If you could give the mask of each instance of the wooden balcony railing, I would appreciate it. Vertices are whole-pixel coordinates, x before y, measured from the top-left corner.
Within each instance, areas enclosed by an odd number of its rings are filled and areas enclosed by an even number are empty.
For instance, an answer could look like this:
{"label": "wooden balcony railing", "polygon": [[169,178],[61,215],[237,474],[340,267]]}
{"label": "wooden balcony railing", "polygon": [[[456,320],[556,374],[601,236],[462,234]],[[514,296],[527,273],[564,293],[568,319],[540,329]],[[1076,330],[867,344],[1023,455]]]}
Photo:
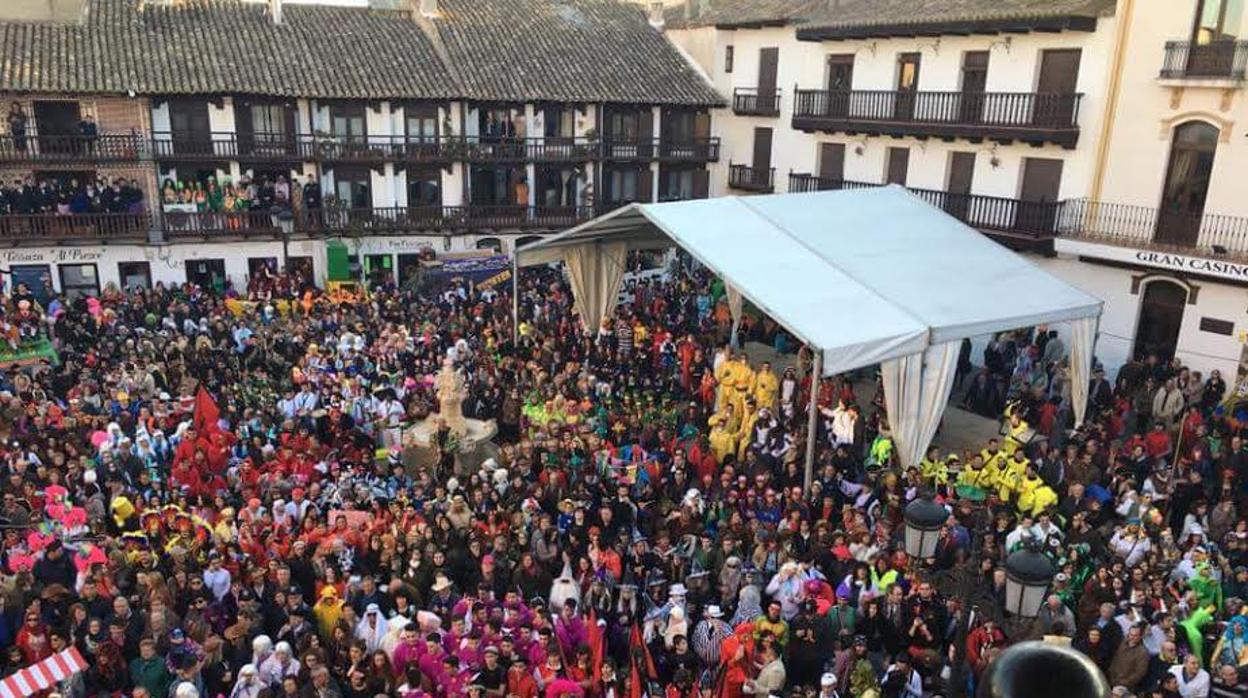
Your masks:
{"label": "wooden balcony railing", "polygon": [[598,140],[581,137],[504,138],[472,136],[454,140],[451,146],[453,160],[467,160],[473,162],[565,162],[580,163],[597,159],[599,153]]}
{"label": "wooden balcony railing", "polygon": [[100,134],[93,137],[77,135],[28,135],[24,137],[0,136],[0,162],[60,162],[125,161],[138,160],[146,154],[146,140],[138,134]]}
{"label": "wooden balcony railing", "polygon": [[796,90],[792,123],[794,128],[809,131],[821,130],[886,135],[937,136],[1049,142],[1071,148],[1076,144],[1079,132],[1078,113],[1081,95],[1076,93],[1039,93],[900,91],[854,90],[850,91]]}
{"label": "wooden balcony railing", "polygon": [[1172,249],[1203,254],[1229,255],[1239,259],[1248,259],[1248,217],[1214,214],[1195,214],[1156,208],[1076,199],[1064,202],[1059,223],[1061,236],[1128,245],[1134,247]]}
{"label": "wooden balcony railing", "polygon": [[760,93],[757,88],[747,87],[734,88],[733,99],[733,112],[739,115],[768,116],[775,116],[779,115],[782,96],[780,88]]}
{"label": "wooden balcony railing", "polygon": [[674,162],[714,162],[719,160],[720,152],[720,139],[716,137],[709,137],[677,141],[664,140],[659,142],[658,158],[663,161]]}
{"label": "wooden balcony railing", "polygon": [[1238,81],[1244,81],[1248,64],[1248,41],[1227,40],[1201,44],[1190,41],[1170,41],[1166,43],[1163,65],[1160,72],[1160,77],[1166,79],[1220,79]]}
{"label": "wooden balcony railing", "polygon": [[[1018,199],[970,194],[955,194],[939,190],[908,188],[910,192],[966,224],[984,231],[1040,238],[1050,238],[1056,235],[1063,203],[1059,202],[1031,202]],[[789,192],[796,192],[870,188],[883,185],[859,181],[827,179],[807,174],[793,173],[789,179]]]}
{"label": "wooden balcony railing", "polygon": [[757,168],[742,164],[735,164],[729,163],[729,187],[741,190],[759,192],[770,192],[774,190],[774,182],[775,168]]}
{"label": "wooden balcony railing", "polygon": [[46,244],[61,241],[89,240],[98,241],[145,241],[152,226],[152,215],[145,213],[100,213],[63,215],[51,214],[11,214],[0,216],[0,243],[31,243]]}

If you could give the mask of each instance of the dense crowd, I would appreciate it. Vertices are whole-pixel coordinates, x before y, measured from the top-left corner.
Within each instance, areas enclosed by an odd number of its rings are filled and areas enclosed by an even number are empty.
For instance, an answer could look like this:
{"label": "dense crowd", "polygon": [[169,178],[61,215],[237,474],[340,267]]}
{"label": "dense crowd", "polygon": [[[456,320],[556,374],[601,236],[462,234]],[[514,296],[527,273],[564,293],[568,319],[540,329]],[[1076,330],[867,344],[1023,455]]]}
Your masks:
{"label": "dense crowd", "polygon": [[[1089,423],[1071,431],[1067,357],[1058,335],[1040,328],[1000,336],[975,363],[968,347],[959,373],[970,405],[990,383],[1004,412],[1002,436],[964,453],[931,453],[904,470],[895,463],[882,398],[859,399],[871,376],[811,380],[807,354],[776,354],[783,367],[752,359],[736,346],[788,347],[792,340],[766,318],[745,317],[736,343],[721,281],[677,265],[666,280],[639,283],[613,317],[592,334],[580,331],[567,282],[554,270],[527,271],[520,285],[518,328],[507,288],[375,289],[368,297],[324,293],[307,279],[283,275],[252,286],[250,299],[225,297],[190,285],[121,292],[42,307],[21,287],[2,298],[7,321],[21,312],[54,339],[62,361],[53,368],[16,367],[0,375],[3,601],[0,640],[5,674],[73,646],[90,666],[54,688],[61,696],[370,698],[374,696],[663,697],[966,695],[1004,646],[1026,637],[1073,645],[1102,668],[1118,695],[1200,698],[1244,694],[1248,647],[1248,522],[1242,516],[1248,459],[1236,414],[1223,408],[1221,378],[1200,381],[1175,361],[1141,360],[1119,370],[1115,386],[1096,373]],[[447,358],[467,381],[466,415],[498,423],[498,454],[465,468],[452,439],[438,439],[432,456],[404,445],[403,431],[438,407],[435,376]],[[1037,619],[1006,615],[1003,559],[1022,545],[1042,549],[1060,571]],[[904,505],[921,494],[934,495],[950,514],[932,559],[909,559],[902,546]],[[803,488],[804,427],[811,390],[819,407],[815,482]]]}
{"label": "dense crowd", "polygon": [[214,175],[203,181],[187,181],[166,179],[162,185],[161,202],[166,211],[227,213],[259,211],[268,212],[290,211],[296,208],[318,211],[322,205],[321,189],[314,177],[308,176],[304,182],[293,181],[280,174],[273,178],[263,175],[254,178],[244,175],[234,182],[227,179],[219,183]]}
{"label": "dense crowd", "polygon": [[138,182],[118,177],[109,182],[99,177],[92,180],[69,177],[57,179],[41,177],[37,180],[29,175],[20,179],[14,179],[11,184],[0,183],[0,214],[51,214],[62,215],[96,213],[143,213],[146,209],[145,196]]}

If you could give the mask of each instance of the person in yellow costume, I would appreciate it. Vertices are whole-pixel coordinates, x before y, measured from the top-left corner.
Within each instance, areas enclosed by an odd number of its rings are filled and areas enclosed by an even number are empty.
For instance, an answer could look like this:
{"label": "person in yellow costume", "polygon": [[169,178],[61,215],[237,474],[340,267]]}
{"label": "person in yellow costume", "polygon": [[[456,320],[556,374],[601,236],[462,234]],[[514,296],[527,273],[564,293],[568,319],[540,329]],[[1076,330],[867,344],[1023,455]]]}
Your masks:
{"label": "person in yellow costume", "polygon": [[718,414],[711,417],[710,422],[711,429],[708,438],[710,445],[716,456],[717,461],[722,464],[725,458],[736,450],[736,431],[728,429],[725,418]]}
{"label": "person in yellow costume", "polygon": [[1036,473],[1029,464],[1019,482],[1019,492],[1017,507],[1023,515],[1036,516],[1057,503],[1058,499],[1056,494]]}
{"label": "person in yellow costume", "polygon": [[998,496],[1003,502],[1020,493],[1022,480],[1025,475],[1029,463],[1021,450],[1015,451],[1012,457],[1001,460],[997,480]]}
{"label": "person in yellow costume", "polygon": [[739,460],[744,460],[745,454],[752,442],[753,429],[758,419],[758,412],[751,398],[746,398],[744,402],[744,409],[737,434],[738,444],[737,456]]}
{"label": "person in yellow costume", "polygon": [[1030,428],[1028,424],[1016,410],[1016,405],[1012,404],[1007,406],[1005,411],[1007,432],[1002,450],[1008,456],[1023,447],[1028,439]]}
{"label": "person in yellow costume", "polygon": [[716,411],[722,411],[735,391],[733,359],[732,352],[726,349],[723,352],[724,357],[714,369],[714,377],[718,386],[716,398]]}
{"label": "person in yellow costume", "polygon": [[722,420],[725,429],[735,435],[740,432],[741,424],[740,414],[731,402],[724,404],[722,408],[718,411],[708,420],[708,424],[713,426],[714,421],[717,419]]}
{"label": "person in yellow costume", "polygon": [[342,612],[345,602],[339,598],[336,588],[331,584],[326,584],[320,591],[318,600],[312,610],[313,614],[322,637],[328,637],[332,635],[333,628],[337,625],[342,616]]}
{"label": "person in yellow costume", "polygon": [[765,407],[774,410],[779,390],[779,378],[772,369],[770,362],[764,362],[755,377],[754,399],[760,408]]}
{"label": "person in yellow costume", "polygon": [[937,447],[933,446],[928,449],[926,456],[919,463],[920,474],[924,481],[931,485],[939,487],[948,483],[948,467],[946,462],[941,458]]}
{"label": "person in yellow costume", "polygon": [[960,472],[956,481],[956,486],[965,486],[978,488],[982,490],[988,490],[991,486],[989,479],[989,474],[984,467],[984,460],[982,454],[974,454],[970,459],[966,466]]}

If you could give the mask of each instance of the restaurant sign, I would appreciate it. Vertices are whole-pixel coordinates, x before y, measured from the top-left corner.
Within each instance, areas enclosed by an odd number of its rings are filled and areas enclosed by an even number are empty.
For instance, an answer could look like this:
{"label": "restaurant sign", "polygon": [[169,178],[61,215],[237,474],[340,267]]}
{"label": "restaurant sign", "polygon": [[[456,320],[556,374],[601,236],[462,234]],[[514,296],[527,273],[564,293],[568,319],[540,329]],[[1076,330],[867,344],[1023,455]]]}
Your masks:
{"label": "restaurant sign", "polygon": [[1165,269],[1173,271],[1244,282],[1248,282],[1248,264],[1213,258],[1192,256],[1167,252],[1115,246],[1068,239],[1058,239],[1055,248],[1059,252]]}

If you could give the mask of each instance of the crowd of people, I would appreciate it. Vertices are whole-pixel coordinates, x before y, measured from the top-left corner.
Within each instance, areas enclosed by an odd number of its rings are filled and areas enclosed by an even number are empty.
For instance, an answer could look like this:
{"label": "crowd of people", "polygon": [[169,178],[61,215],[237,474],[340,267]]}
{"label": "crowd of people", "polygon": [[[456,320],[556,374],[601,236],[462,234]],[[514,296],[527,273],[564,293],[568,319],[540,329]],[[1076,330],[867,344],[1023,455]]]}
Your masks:
{"label": "crowd of people", "polygon": [[[367,295],[324,294],[311,280],[283,273],[232,297],[190,285],[121,291],[41,307],[20,287],[1,299],[8,320],[23,308],[54,341],[61,360],[54,368],[15,367],[0,374],[0,530],[3,674],[76,647],[89,667],[52,687],[59,696],[300,698],[805,696],[871,698],[968,695],[1002,648],[1025,637],[1072,645],[1093,659],[1120,695],[1180,698],[1244,695],[1248,659],[1248,521],[1243,517],[1248,457],[1239,420],[1215,399],[1226,386],[1184,390],[1180,412],[1135,399],[1138,391],[1194,380],[1177,362],[1133,361],[1103,391],[1098,371],[1088,423],[1069,431],[1070,391],[1060,387],[1068,359],[1057,335],[1042,328],[1001,336],[990,345],[987,370],[1008,392],[1002,438],[961,454],[930,451],[921,464],[897,464],[881,398],[859,399],[870,376],[811,379],[807,354],[768,351],[784,367],[754,360],[738,346],[792,346],[781,328],[748,314],[736,343],[722,283],[704,271],[675,263],[666,278],[639,283],[603,327],[584,333],[573,310],[571,288],[556,269],[527,270],[519,284],[517,327],[508,287],[377,288]],[[475,461],[445,438],[426,453],[402,435],[438,408],[436,375],[448,359],[466,385],[465,415],[497,422],[497,453]],[[1005,614],[1005,556],[1024,545],[1042,550],[1060,571],[1035,620]],[[919,494],[934,496],[949,511],[934,557],[914,560],[904,553],[902,509]],[[814,482],[803,488],[804,423],[812,390],[819,409]]]}
{"label": "crowd of people", "polygon": [[227,179],[218,183],[216,176],[209,176],[205,181],[165,179],[161,189],[161,201],[166,211],[220,213],[262,211],[266,213],[283,211],[289,212],[295,209],[319,210],[322,205],[321,189],[314,177],[308,176],[304,182],[292,181],[281,173],[272,178],[262,174],[254,178],[244,175],[234,182]]}
{"label": "crowd of people", "polygon": [[73,177],[57,178],[35,178],[28,175],[23,178],[13,180],[10,186],[0,182],[0,215],[11,214],[47,214],[64,215],[93,213],[132,214],[142,213],[146,210],[145,195],[137,180],[118,177],[110,182],[98,177],[91,180]]}

